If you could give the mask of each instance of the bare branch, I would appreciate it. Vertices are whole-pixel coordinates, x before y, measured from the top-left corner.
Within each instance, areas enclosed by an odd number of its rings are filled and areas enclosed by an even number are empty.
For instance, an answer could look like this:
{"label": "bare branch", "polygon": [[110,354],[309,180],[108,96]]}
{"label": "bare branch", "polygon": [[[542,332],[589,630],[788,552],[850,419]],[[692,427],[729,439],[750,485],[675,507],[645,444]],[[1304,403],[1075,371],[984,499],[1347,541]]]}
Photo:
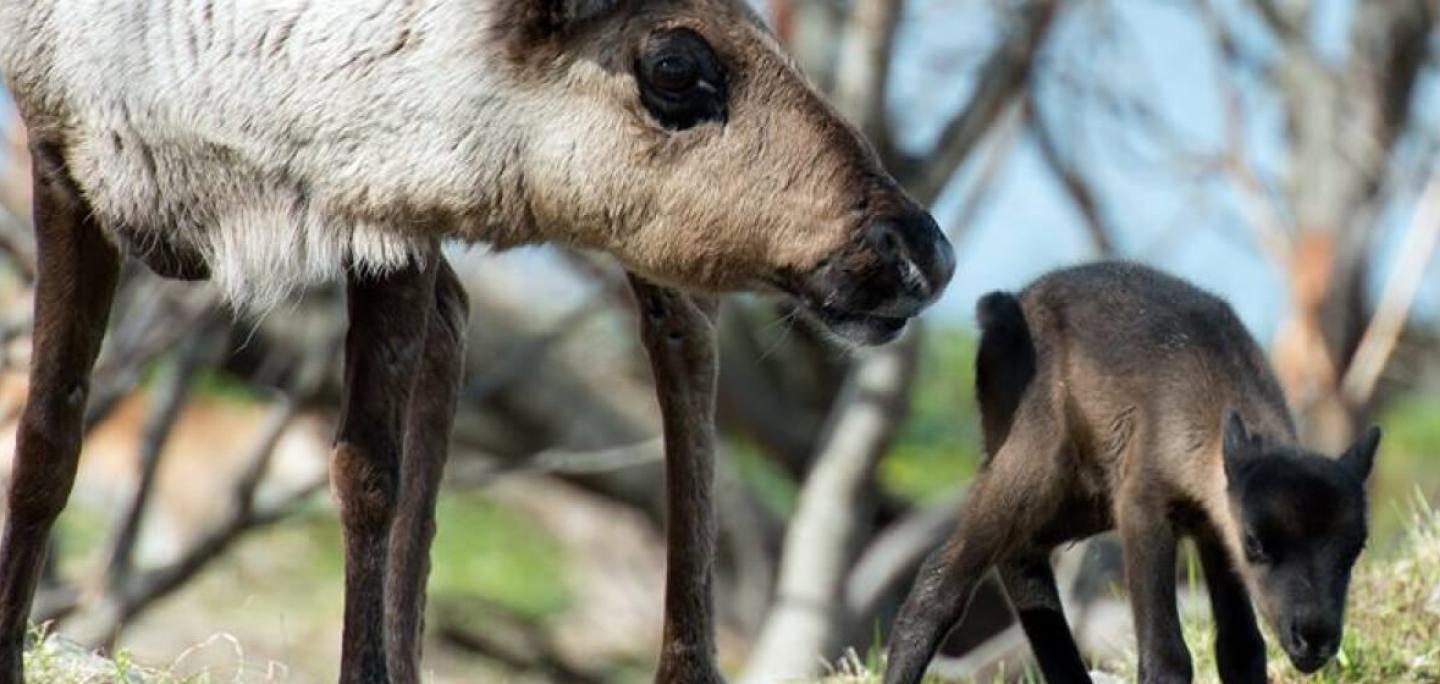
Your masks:
{"label": "bare branch", "polygon": [[774,607],[767,616],[741,681],[760,683],[794,679],[811,675],[833,640],[836,615],[866,505],[862,497],[876,462],[889,446],[907,412],[921,338],[918,330],[912,330],[905,340],[872,353],[855,366],[836,405],[816,462],[800,493],[798,505],[786,535]]}
{"label": "bare branch", "polygon": [[975,91],[968,103],[943,129],[938,147],[927,159],[913,160],[905,165],[904,182],[924,205],[934,202],[957,170],[996,121],[1009,103],[1023,91],[1030,78],[1035,56],[1049,30],[1058,9],[1057,0],[1031,0],[1020,7],[1015,27],[981,67]]}
{"label": "bare branch", "polygon": [[856,0],[844,30],[837,67],[837,78],[832,99],[839,111],[857,126],[876,147],[884,158],[889,158],[891,142],[885,109],[886,97],[894,36],[904,0]]}
{"label": "bare branch", "polygon": [[[555,645],[544,627],[490,602],[470,600],[463,605],[467,613],[462,620],[457,609],[442,611],[437,629],[439,638],[451,646],[497,662],[513,670],[529,673],[543,672],[550,680],[578,684],[598,684],[605,681],[578,664],[570,662]],[[470,629],[464,625],[483,621],[485,631]],[[483,617],[477,620],[474,612],[479,612]]]}
{"label": "bare branch", "polygon": [[1440,241],[1440,171],[1435,171],[1419,201],[1400,248],[1398,261],[1392,268],[1377,310],[1362,337],[1341,385],[1346,401],[1352,406],[1361,407],[1367,404],[1405,326],[1411,306],[1422,283],[1426,269]]}
{"label": "bare branch", "polygon": [[325,488],[328,480],[323,476],[287,494],[277,503],[263,509],[257,507],[256,492],[269,467],[280,439],[307,399],[317,392],[342,338],[337,331],[324,343],[311,350],[295,374],[292,390],[279,398],[251,446],[244,469],[233,485],[231,515],[206,532],[176,560],[166,565],[141,572],[127,571],[122,581],[110,581],[104,594],[91,602],[76,631],[94,644],[112,644],[122,629],[156,601],[177,590],[223,554],[247,533],[269,526],[292,515],[317,492]]}
{"label": "bare branch", "polygon": [[770,0],[769,7],[770,23],[780,43],[788,48],[792,43],[794,38],[795,20],[796,11],[795,0]]}
{"label": "bare branch", "polygon": [[845,605],[851,615],[860,616],[872,615],[889,588],[900,582],[908,580],[925,555],[940,544],[956,525],[965,496],[963,492],[938,504],[915,510],[877,535],[860,554],[848,579],[845,590]]}
{"label": "bare branch", "polygon": [[1309,1],[1293,1],[1286,3],[1289,7],[1281,8],[1276,0],[1250,0],[1251,5],[1274,33],[1283,40],[1289,42],[1301,42],[1304,37],[1304,28],[1308,23]]}
{"label": "bare branch", "polygon": [[1049,125],[1039,108],[1032,88],[1024,101],[1033,136],[1041,155],[1081,215],[1086,232],[1097,256],[1106,257],[1115,254],[1113,232],[1099,206],[1099,201],[1088,180],[1073,161],[1065,158],[1059,149]]}
{"label": "bare branch", "polygon": [[965,233],[973,226],[980,211],[993,195],[991,191],[997,181],[1005,163],[1019,138],[1021,123],[1025,117],[1024,108],[1011,106],[1002,118],[986,157],[982,160],[977,178],[969,188],[969,193],[957,211],[947,233],[952,243],[958,244]]}
{"label": "bare branch", "polygon": [[1286,224],[1250,161],[1245,148],[1245,107],[1238,88],[1228,76],[1228,68],[1238,62],[1240,52],[1235,37],[1209,0],[1197,0],[1196,5],[1203,21],[1217,45],[1221,63],[1216,65],[1216,85],[1225,108],[1225,147],[1221,154],[1220,167],[1237,191],[1241,210],[1260,250],[1282,271],[1289,269],[1294,247]]}
{"label": "bare branch", "polygon": [[[216,327],[213,323],[202,327],[183,341],[170,366],[151,394],[151,413],[142,433],[138,461],[140,468],[139,478],[130,502],[118,526],[106,572],[107,582],[112,588],[123,586],[129,579],[132,568],[133,552],[155,483],[162,453],[197,375],[211,360],[216,340],[212,330]],[[212,314],[212,322],[221,320]]]}
{"label": "bare branch", "polygon": [[448,486],[462,488],[480,487],[506,475],[526,473],[560,475],[583,475],[607,472],[657,463],[664,458],[662,438],[656,437],[637,443],[596,450],[580,451],[561,449],[548,449],[516,461],[495,462],[477,457],[456,460],[447,467],[445,481]]}

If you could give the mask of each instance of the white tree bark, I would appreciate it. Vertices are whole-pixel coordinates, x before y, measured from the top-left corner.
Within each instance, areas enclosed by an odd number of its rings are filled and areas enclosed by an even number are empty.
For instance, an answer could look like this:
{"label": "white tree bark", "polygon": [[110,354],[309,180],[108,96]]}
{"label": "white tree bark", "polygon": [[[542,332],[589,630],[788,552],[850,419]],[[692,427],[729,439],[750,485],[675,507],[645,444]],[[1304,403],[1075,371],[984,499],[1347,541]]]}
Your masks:
{"label": "white tree bark", "polygon": [[872,352],[852,369],[810,475],[800,493],[797,509],[786,534],[775,605],[769,612],[741,681],[750,684],[766,684],[811,676],[823,662],[833,639],[834,612],[843,609],[842,593],[855,553],[857,531],[864,519],[863,487],[904,417],[918,353],[918,331],[912,330],[901,342]]}

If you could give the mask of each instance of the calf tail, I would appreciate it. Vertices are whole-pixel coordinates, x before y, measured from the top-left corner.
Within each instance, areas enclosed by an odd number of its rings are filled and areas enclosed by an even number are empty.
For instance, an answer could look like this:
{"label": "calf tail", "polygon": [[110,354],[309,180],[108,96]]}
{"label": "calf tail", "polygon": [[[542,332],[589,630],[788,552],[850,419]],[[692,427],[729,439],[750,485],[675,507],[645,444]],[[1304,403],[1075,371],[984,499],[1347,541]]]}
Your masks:
{"label": "calf tail", "polygon": [[1019,300],[1012,293],[997,291],[983,296],[976,305],[976,316],[982,331],[976,362],[976,390],[981,413],[987,462],[997,451],[1008,436],[1022,397],[1036,374],[1036,349]]}

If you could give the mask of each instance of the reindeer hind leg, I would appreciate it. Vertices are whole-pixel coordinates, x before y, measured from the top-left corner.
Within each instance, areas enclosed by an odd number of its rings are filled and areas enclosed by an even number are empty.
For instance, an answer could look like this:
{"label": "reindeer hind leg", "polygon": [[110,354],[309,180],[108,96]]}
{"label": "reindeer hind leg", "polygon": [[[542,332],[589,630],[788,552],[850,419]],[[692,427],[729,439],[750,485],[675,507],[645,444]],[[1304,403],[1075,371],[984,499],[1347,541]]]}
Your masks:
{"label": "reindeer hind leg", "polygon": [[340,680],[348,684],[386,684],[390,679],[387,665],[385,630],[385,592],[390,533],[396,509],[401,465],[401,451],[410,394],[421,359],[433,303],[437,256],[377,278],[351,274],[348,293],[350,324],[346,342],[345,389],[332,466],[332,481],[338,497],[345,544],[345,601]]}
{"label": "reindeer hind leg", "polygon": [[960,524],[950,539],[923,562],[916,580],[893,625],[887,649],[889,661],[884,680],[886,684],[918,684],[947,634],[961,621],[974,591],[984,574],[1030,542],[1050,522],[1061,501],[1068,462],[1061,430],[1048,428],[1060,424],[1043,400],[1022,405],[1013,429],[977,479],[961,514]]}
{"label": "reindeer hind leg", "polygon": [[425,586],[429,568],[429,550],[435,534],[435,509],[462,377],[468,302],[465,292],[450,266],[441,258],[435,289],[435,308],[430,317],[423,355],[407,411],[398,504],[389,539],[390,561],[386,582],[387,656],[392,682],[407,684],[418,681],[425,606]]}
{"label": "reindeer hind leg", "polygon": [[1091,680],[1064,614],[1060,595],[1050,557],[1050,549],[1032,546],[999,564],[999,573],[1005,590],[1034,654],[1047,684],[1088,684]]}

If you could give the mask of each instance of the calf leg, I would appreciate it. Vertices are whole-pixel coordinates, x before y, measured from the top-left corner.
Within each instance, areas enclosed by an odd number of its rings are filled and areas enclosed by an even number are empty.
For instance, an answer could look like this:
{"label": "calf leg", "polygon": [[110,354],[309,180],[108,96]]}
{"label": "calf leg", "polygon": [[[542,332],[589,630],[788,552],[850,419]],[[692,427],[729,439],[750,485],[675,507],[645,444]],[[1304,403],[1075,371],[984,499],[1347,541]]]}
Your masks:
{"label": "calf leg", "polygon": [[1139,681],[1143,684],[1177,684],[1191,682],[1192,664],[1184,639],[1176,601],[1176,535],[1164,513],[1165,507],[1144,499],[1144,494],[1138,493],[1127,499],[1121,499],[1117,514],[1117,526],[1124,550],[1124,567],[1138,642],[1139,658]]}
{"label": "calf leg", "polygon": [[346,342],[345,388],[332,466],[332,481],[338,497],[345,544],[345,601],[340,680],[348,684],[385,684],[389,681],[384,632],[385,589],[389,534],[396,504],[400,467],[400,453],[410,392],[420,365],[427,327],[434,305],[437,258],[381,277],[350,276],[349,286],[349,329]]}
{"label": "calf leg", "polygon": [[0,543],[0,681],[21,682],[21,660],[27,617],[45,555],[48,535],[70,492],[77,467],[90,374],[102,340],[118,276],[120,254],[102,232],[68,174],[55,146],[34,145],[34,214],[38,257],[29,394],[19,424],[3,539]]}
{"label": "calf leg", "polygon": [[667,568],[662,652],[655,682],[663,684],[700,684],[723,681],[715,664],[712,583],[716,533],[713,498],[715,388],[718,367],[716,329],[717,304],[714,299],[693,297],[648,283],[633,275],[629,278],[638,302],[641,337],[653,369],[664,431],[667,502]]}
{"label": "calf leg", "polygon": [[434,299],[420,370],[415,379],[406,418],[398,505],[389,540],[390,558],[385,591],[387,620],[387,658],[392,682],[407,684],[418,682],[430,545],[435,534],[435,511],[462,375],[468,304],[465,292],[450,266],[442,259],[438,267]]}
{"label": "calf leg", "polygon": [[1091,681],[1088,672],[1065,617],[1048,549],[1032,546],[1001,563],[999,573],[1007,595],[1015,611],[1046,681],[1050,684],[1078,683],[1087,684]]}
{"label": "calf leg", "polygon": [[920,682],[931,658],[949,632],[961,620],[975,588],[986,571],[1021,546],[1049,521],[1063,486],[1062,449],[1056,436],[1061,432],[1038,427],[1055,424],[1045,416],[1016,420],[1017,425],[1033,425],[1039,428],[1014,431],[976,481],[961,516],[960,524],[946,544],[927,558],[893,626],[888,646],[889,661],[884,682],[888,684],[915,684]]}
{"label": "calf leg", "polygon": [[1222,545],[1212,538],[1199,537],[1196,543],[1204,573],[1216,626],[1216,658],[1221,681],[1225,684],[1263,684],[1266,680],[1266,654],[1265,643],[1258,627],[1248,592],[1239,576],[1235,572]]}

